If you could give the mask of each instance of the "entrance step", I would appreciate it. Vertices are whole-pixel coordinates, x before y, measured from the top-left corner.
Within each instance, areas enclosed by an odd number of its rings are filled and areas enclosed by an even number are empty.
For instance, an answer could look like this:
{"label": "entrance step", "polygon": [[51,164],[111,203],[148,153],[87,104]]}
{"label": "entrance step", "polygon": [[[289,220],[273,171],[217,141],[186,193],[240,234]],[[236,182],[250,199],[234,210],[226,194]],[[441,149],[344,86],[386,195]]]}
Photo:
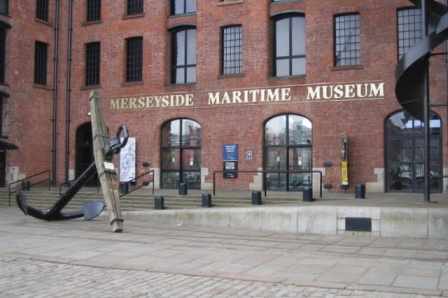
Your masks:
{"label": "entrance step", "polygon": [[[120,198],[122,211],[141,210],[151,210],[155,209],[155,197],[160,195],[151,193],[148,189],[147,191],[132,192]],[[60,196],[59,190],[50,190],[43,188],[35,188],[28,191],[24,191],[28,205],[38,209],[49,209],[59,200]],[[202,208],[202,199],[201,195],[168,195],[164,194],[164,205],[165,209],[183,209]],[[63,210],[81,210],[83,202],[94,200],[98,200],[103,201],[103,197],[100,191],[95,188],[86,188],[77,193]],[[252,202],[249,191],[247,196],[212,196],[212,207],[235,207],[250,206]],[[262,205],[272,205],[293,204],[301,200],[299,193],[297,197],[275,198],[268,198],[262,197]],[[14,192],[10,197],[7,189],[0,189],[0,206],[8,206],[10,202],[12,207],[17,207]]]}

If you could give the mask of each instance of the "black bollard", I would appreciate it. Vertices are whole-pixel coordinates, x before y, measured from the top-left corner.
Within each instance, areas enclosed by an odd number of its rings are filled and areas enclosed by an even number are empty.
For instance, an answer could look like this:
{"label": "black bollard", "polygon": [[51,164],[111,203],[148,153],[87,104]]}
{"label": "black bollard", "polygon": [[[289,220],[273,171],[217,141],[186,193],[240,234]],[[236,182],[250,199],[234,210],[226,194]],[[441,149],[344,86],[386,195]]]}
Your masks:
{"label": "black bollard", "polygon": [[303,190],[303,201],[306,202],[312,202],[313,200],[313,195],[312,188],[310,187],[305,187]]}
{"label": "black bollard", "polygon": [[202,194],[202,207],[204,208],[208,208],[212,206],[211,195],[212,194]]}
{"label": "black bollard", "polygon": [[155,199],[155,205],[154,209],[157,210],[163,210],[164,208],[164,197],[162,196],[156,196]]}
{"label": "black bollard", "polygon": [[365,197],[365,185],[361,184],[357,184],[355,187],[355,198],[360,199],[364,199]]}
{"label": "black bollard", "polygon": [[252,205],[261,205],[261,192],[259,191],[253,191],[252,194]]}
{"label": "black bollard", "polygon": [[187,184],[185,183],[180,183],[179,186],[179,195],[187,195]]}

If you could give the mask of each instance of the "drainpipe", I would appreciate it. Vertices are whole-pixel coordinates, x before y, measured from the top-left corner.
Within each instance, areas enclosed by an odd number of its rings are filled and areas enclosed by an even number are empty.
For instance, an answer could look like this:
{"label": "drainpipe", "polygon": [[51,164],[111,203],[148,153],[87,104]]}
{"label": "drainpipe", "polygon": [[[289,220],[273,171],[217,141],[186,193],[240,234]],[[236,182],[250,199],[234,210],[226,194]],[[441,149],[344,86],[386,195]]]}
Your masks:
{"label": "drainpipe", "polygon": [[52,148],[52,168],[51,172],[52,174],[51,181],[52,185],[55,186],[56,181],[57,161],[57,108],[58,84],[58,62],[59,54],[58,56],[59,50],[59,0],[56,0],[55,5],[55,16],[54,39],[54,61],[53,78],[53,125]]}
{"label": "drainpipe", "polygon": [[65,181],[67,184],[69,180],[69,173],[70,151],[70,124],[71,120],[70,116],[71,98],[71,73],[72,51],[71,47],[72,43],[72,34],[73,28],[72,24],[73,20],[73,0],[70,0],[68,10],[68,29],[67,52],[67,78],[66,101],[66,149],[65,172]]}
{"label": "drainpipe", "polygon": [[[446,89],[447,95],[446,102],[447,106],[446,113],[446,118],[445,122],[448,122],[448,41],[446,42],[445,43],[445,52],[447,53],[445,56],[446,62]],[[444,166],[443,163],[443,146],[442,148],[442,175],[445,176],[445,174],[443,171]],[[442,193],[443,193],[445,188],[444,185],[444,179],[442,179]],[[445,3],[446,6],[448,6],[448,0],[446,0]],[[448,136],[448,125],[446,130]],[[443,122],[442,123],[443,125]]]}
{"label": "drainpipe", "polygon": [[[424,163],[424,202],[430,202],[431,191],[430,190],[430,130],[429,123],[430,125],[429,88],[429,58],[427,57],[424,59],[428,59],[428,63],[426,63],[424,71],[424,80],[423,84],[424,94],[424,127],[425,131],[424,136],[424,150],[425,154]],[[428,4],[429,0],[421,0],[422,22],[422,31],[425,39],[428,35]]]}

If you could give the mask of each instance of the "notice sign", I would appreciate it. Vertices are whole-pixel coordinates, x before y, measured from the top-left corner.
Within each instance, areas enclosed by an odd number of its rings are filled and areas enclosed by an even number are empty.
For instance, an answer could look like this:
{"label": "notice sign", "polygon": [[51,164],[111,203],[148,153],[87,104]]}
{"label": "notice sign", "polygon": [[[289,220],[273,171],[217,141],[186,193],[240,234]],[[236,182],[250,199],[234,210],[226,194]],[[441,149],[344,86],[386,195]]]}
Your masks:
{"label": "notice sign", "polygon": [[135,164],[136,156],[136,137],[129,137],[126,146],[121,149],[120,154],[120,182],[128,182],[136,178],[136,174]]}
{"label": "notice sign", "polygon": [[238,145],[236,144],[224,144],[223,147],[223,172],[224,170],[223,177],[226,178],[237,178],[238,176]]}
{"label": "notice sign", "polygon": [[223,147],[223,161],[237,161],[238,159],[238,144],[224,144]]}

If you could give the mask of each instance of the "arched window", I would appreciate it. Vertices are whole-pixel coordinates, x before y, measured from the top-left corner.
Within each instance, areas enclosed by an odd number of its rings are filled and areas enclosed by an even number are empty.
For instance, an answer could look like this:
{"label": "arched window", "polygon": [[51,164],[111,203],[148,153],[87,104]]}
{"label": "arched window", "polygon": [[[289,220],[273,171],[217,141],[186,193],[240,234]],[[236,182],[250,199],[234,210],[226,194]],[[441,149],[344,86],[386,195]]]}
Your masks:
{"label": "arched window", "polygon": [[274,19],[274,76],[278,77],[287,76],[291,76],[306,75],[306,47],[305,24],[305,16],[302,14],[288,14],[279,16]]}
{"label": "arched window", "polygon": [[306,186],[311,186],[312,182],[312,175],[308,172],[297,172],[300,171],[312,171],[312,124],[310,120],[302,116],[291,114],[285,114],[274,117],[267,121],[264,127],[264,168],[267,173],[265,173],[266,188],[269,190],[284,190],[288,191],[295,190],[301,190]]}
{"label": "arched window", "polygon": [[[423,192],[424,188],[424,163],[425,159],[424,144],[424,124],[405,111],[400,111],[391,115],[386,121],[386,190],[400,192]],[[442,175],[442,147],[441,118],[436,114],[431,112],[430,129],[431,133],[430,140],[430,172],[435,176]],[[442,190],[441,178],[432,178],[431,183],[431,192],[439,192]]]}
{"label": "arched window", "polygon": [[161,133],[162,140],[161,157],[161,188],[170,189],[175,189],[179,187],[179,182],[187,183],[187,187],[191,189],[200,189],[201,185],[201,126],[195,121],[188,119],[175,119],[163,125]]}
{"label": "arched window", "polygon": [[192,27],[182,27],[175,30],[172,33],[171,76],[171,84],[181,84],[196,83],[196,28]]}

